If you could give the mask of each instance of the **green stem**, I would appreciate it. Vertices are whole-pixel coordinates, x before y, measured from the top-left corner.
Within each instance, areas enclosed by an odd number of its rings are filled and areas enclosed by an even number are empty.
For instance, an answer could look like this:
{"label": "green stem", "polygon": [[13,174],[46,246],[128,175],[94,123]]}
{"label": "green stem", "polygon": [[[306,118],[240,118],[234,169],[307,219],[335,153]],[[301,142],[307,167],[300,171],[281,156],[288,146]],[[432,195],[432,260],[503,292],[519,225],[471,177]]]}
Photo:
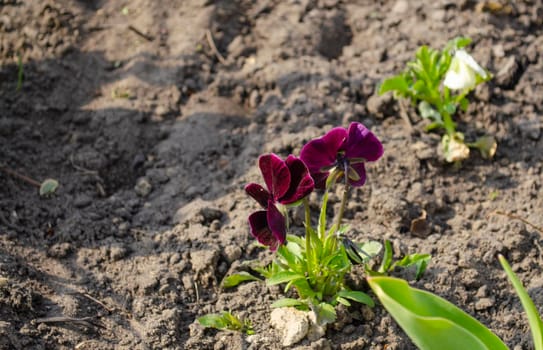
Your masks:
{"label": "green stem", "polygon": [[344,189],[340,208],[339,213],[336,224],[336,230],[339,230],[343,218],[344,212],[346,205],[348,196],[348,192],[350,187],[347,181],[346,180],[344,187]]}
{"label": "green stem", "polygon": [[312,261],[311,238],[311,222],[309,202],[306,196],[303,201],[304,205],[305,213],[305,242],[306,258],[307,268],[308,274],[312,272]]}
{"label": "green stem", "polygon": [[452,137],[454,135],[455,131],[455,124],[450,114],[442,108],[441,113],[441,114],[443,117],[444,127],[448,135]]}

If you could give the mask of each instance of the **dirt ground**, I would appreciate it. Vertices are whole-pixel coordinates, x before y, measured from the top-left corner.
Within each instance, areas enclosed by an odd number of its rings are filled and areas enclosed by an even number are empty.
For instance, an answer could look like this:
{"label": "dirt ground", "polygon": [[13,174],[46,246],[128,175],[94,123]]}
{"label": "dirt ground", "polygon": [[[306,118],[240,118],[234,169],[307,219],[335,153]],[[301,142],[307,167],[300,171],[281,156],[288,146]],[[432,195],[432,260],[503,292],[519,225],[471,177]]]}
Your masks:
{"label": "dirt ground", "polygon": [[[425,277],[417,282],[412,271],[398,273],[414,285],[445,297],[482,321],[514,349],[531,349],[531,337],[522,309],[496,258],[497,253],[506,255],[538,306],[543,304],[542,233],[521,221],[494,214],[498,210],[516,215],[543,227],[543,136],[543,4],[540,0],[479,2],[467,0],[411,1],[271,0],[179,0],[39,1],[1,0],[0,9],[0,165],[39,181],[52,177],[60,182],[57,193],[47,199],[39,196],[36,186],[0,171],[0,349],[280,349],[279,335],[269,326],[270,304],[281,296],[281,291],[253,281],[228,291],[218,287],[223,277],[250,260],[270,261],[272,254],[253,245],[246,219],[257,206],[242,190],[247,182],[261,182],[256,160],[261,153],[298,154],[302,144],[336,126],[360,120],[384,142],[384,158],[368,166],[368,184],[354,192],[346,214],[355,241],[391,239],[397,258],[412,251],[434,255]],[[476,153],[457,170],[443,162],[436,153],[439,135],[422,133],[421,121],[411,112],[411,124],[400,117],[398,104],[389,96],[376,96],[377,83],[401,70],[422,43],[438,48],[457,35],[471,36],[473,56],[494,74],[494,80],[473,92],[469,111],[458,116],[460,128],[469,140],[490,132],[500,142],[495,159],[487,162]],[[339,311],[340,318],[320,341],[298,343],[299,349],[413,349],[411,342],[379,305],[372,309],[356,306]],[[194,321],[197,316],[227,309],[252,321],[257,335],[248,338],[242,334],[204,329]],[[429,233],[410,232],[410,222],[424,211],[428,214]],[[18,92],[18,54],[22,58],[24,79]],[[364,288],[361,274],[352,274],[352,282]],[[338,209],[338,195],[332,195],[332,207]],[[295,228],[302,222],[294,215]]]}

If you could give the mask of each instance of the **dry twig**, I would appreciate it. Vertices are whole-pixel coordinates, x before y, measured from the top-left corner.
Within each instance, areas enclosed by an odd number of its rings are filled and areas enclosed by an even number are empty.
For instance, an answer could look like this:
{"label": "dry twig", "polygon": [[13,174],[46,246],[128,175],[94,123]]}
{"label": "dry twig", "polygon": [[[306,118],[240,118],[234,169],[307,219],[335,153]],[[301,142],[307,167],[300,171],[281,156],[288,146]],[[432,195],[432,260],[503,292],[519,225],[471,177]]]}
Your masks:
{"label": "dry twig", "polygon": [[225,59],[218,50],[213,39],[211,31],[208,29],[206,32],[206,38],[209,45],[211,49],[221,64],[226,65],[226,61]]}

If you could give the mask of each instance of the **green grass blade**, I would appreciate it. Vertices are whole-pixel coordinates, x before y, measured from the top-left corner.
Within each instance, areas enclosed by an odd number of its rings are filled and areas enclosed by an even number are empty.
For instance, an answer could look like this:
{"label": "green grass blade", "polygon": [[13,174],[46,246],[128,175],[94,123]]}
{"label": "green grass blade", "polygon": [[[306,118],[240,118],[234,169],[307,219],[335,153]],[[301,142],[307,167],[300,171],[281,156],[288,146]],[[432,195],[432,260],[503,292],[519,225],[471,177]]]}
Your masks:
{"label": "green grass blade", "polygon": [[526,312],[534,343],[534,348],[537,350],[543,350],[543,324],[537,309],[532,300],[529,296],[518,277],[515,274],[505,258],[499,254],[498,258],[501,264],[521,301],[523,307]]}
{"label": "green grass blade", "polygon": [[496,335],[475,319],[449,302],[431,293],[410,287],[405,280],[389,277],[368,277],[368,283],[382,304],[420,350],[456,350],[460,349],[481,350],[504,350],[508,348]]}

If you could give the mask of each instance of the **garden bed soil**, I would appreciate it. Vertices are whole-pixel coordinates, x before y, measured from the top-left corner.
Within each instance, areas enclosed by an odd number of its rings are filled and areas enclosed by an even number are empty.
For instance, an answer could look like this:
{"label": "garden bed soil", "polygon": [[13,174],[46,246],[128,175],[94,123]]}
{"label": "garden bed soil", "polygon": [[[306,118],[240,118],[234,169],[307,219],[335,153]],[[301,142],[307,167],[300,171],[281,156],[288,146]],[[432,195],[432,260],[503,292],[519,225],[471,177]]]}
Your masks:
{"label": "garden bed soil", "polygon": [[[269,324],[270,304],[282,296],[281,290],[254,281],[226,291],[219,287],[223,276],[243,269],[246,261],[270,262],[271,253],[256,246],[248,231],[247,215],[258,207],[242,190],[246,182],[261,182],[256,160],[261,153],[298,154],[304,143],[336,126],[361,121],[383,141],[385,156],[368,167],[368,184],[353,192],[345,215],[354,241],[391,239],[396,258],[412,252],[431,253],[433,258],[423,279],[415,282],[413,270],[394,273],[457,304],[497,333],[513,349],[531,349],[531,338],[524,313],[495,256],[505,254],[537,305],[543,305],[542,232],[522,221],[495,213],[502,210],[542,227],[543,93],[543,4],[539,1],[395,1],[288,0],[156,1],[3,0],[0,7],[0,165],[40,182],[49,177],[61,183],[54,196],[40,197],[37,187],[3,171],[0,175],[0,349],[279,349],[282,340]],[[472,93],[470,109],[456,117],[461,130],[470,141],[487,133],[495,136],[499,144],[495,159],[488,161],[474,153],[459,169],[445,163],[436,151],[440,135],[422,133],[424,123],[408,108],[402,119],[399,104],[388,95],[376,95],[377,83],[401,70],[422,43],[440,49],[449,39],[461,35],[473,38],[469,51],[495,78]],[[357,305],[339,311],[339,318],[321,340],[296,344],[301,349],[414,349],[412,343],[380,305],[372,309]],[[257,335],[203,329],[195,320],[198,316],[227,309],[251,320]],[[425,212],[428,229],[411,231],[411,222]],[[352,284],[367,291],[361,271],[353,271]],[[332,195],[330,215],[339,207],[339,192]],[[21,58],[23,79],[18,91],[18,54]],[[302,229],[299,212],[292,215],[295,229]]]}

